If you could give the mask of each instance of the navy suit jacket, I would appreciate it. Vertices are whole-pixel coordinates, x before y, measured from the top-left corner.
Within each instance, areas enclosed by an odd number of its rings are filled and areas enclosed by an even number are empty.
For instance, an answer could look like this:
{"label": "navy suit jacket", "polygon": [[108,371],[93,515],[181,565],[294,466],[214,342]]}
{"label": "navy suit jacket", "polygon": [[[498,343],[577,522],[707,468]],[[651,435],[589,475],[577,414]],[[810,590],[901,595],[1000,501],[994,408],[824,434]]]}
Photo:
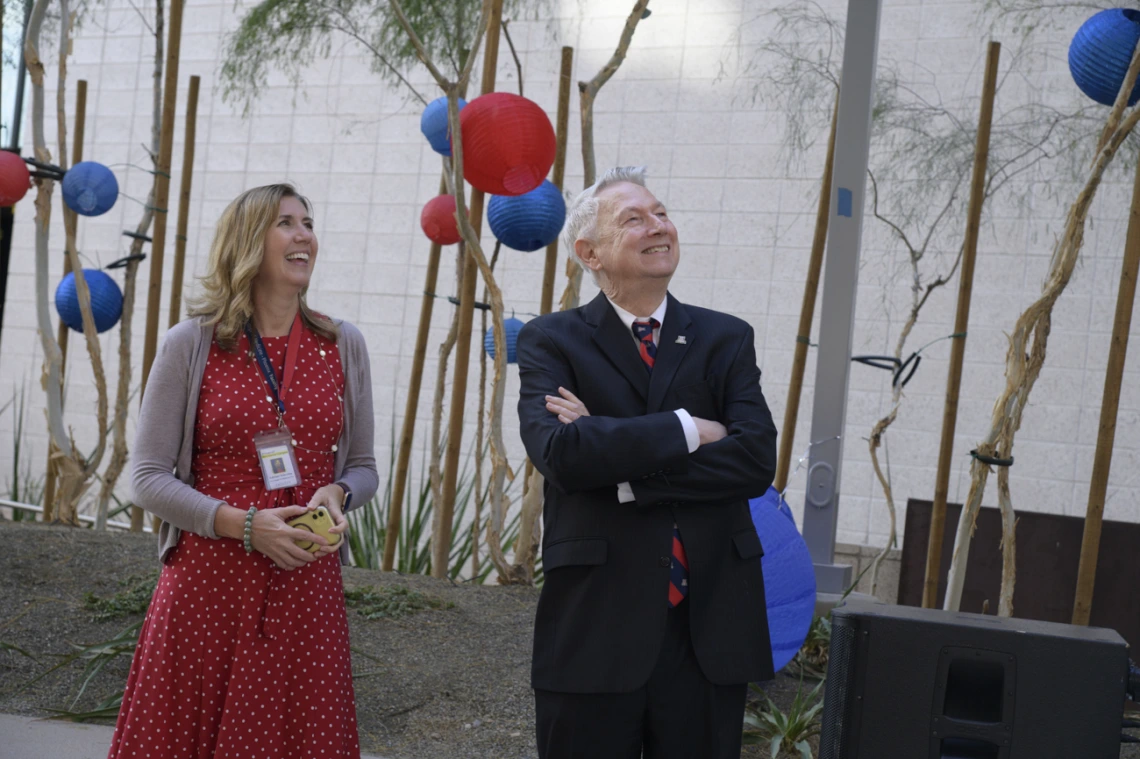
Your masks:
{"label": "navy suit jacket", "polygon": [[[646,684],[656,662],[665,627],[673,524],[680,530],[690,567],[688,607],[693,647],[703,673],[715,684],[735,684],[773,677],[761,563],[762,550],[746,501],[764,493],[772,482],[776,463],[775,427],[761,391],[751,326],[736,317],[669,299],[652,373],[641,362],[634,339],[602,293],[584,307],[537,317],[520,330],[517,347],[521,384],[519,411],[522,438],[531,461],[545,477],[543,564],[545,578],[535,621],[532,685],[536,689],[578,693],[629,692]],[[676,409],[723,423],[729,435],[689,453]],[[545,408],[544,395],[557,395],[559,385],[576,394],[592,414],[566,426]],[[616,485],[630,481],[636,502],[618,503]]]}

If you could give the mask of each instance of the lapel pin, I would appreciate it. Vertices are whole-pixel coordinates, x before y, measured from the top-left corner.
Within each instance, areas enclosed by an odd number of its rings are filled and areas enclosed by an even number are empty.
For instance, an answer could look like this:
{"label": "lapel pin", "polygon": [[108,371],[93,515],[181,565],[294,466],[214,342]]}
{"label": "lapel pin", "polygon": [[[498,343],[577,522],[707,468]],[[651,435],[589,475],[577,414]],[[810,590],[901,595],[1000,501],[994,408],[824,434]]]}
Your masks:
{"label": "lapel pin", "polygon": [[681,335],[676,338],[675,343],[683,345],[687,344],[685,335]]}

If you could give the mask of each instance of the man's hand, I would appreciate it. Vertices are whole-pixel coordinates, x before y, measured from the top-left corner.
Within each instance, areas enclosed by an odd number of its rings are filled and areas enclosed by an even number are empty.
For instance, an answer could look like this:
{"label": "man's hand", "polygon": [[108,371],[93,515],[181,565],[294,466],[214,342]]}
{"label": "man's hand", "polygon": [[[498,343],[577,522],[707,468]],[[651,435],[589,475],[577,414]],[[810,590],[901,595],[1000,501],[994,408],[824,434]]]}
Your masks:
{"label": "man's hand", "polygon": [[581,417],[590,416],[588,409],[573,393],[563,387],[559,387],[560,397],[545,395],[547,410],[557,415],[558,419],[564,424],[569,424]]}
{"label": "man's hand", "polygon": [[700,446],[719,441],[727,436],[727,429],[719,422],[693,417],[693,420],[696,425],[700,438]]}

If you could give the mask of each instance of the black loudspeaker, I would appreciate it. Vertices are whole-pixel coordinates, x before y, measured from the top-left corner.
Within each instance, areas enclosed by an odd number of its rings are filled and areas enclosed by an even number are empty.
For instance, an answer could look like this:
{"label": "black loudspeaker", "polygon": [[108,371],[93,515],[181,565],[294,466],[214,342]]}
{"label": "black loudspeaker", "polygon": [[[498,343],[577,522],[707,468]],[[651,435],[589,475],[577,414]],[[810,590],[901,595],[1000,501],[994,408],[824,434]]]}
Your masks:
{"label": "black loudspeaker", "polygon": [[1115,759],[1119,758],[1123,709],[1129,674],[1128,645],[1115,630],[853,601],[832,611],[832,633],[819,759]]}

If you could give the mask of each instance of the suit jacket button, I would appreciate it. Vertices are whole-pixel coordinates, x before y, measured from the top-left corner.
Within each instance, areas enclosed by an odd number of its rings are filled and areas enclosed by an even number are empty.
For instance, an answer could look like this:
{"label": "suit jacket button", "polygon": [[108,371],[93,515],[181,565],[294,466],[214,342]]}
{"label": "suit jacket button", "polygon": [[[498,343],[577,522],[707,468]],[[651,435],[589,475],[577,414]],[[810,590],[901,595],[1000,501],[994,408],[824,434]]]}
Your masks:
{"label": "suit jacket button", "polygon": [[671,565],[671,561],[670,557],[666,556],[659,557],[659,565],[663,568],[667,568]]}

